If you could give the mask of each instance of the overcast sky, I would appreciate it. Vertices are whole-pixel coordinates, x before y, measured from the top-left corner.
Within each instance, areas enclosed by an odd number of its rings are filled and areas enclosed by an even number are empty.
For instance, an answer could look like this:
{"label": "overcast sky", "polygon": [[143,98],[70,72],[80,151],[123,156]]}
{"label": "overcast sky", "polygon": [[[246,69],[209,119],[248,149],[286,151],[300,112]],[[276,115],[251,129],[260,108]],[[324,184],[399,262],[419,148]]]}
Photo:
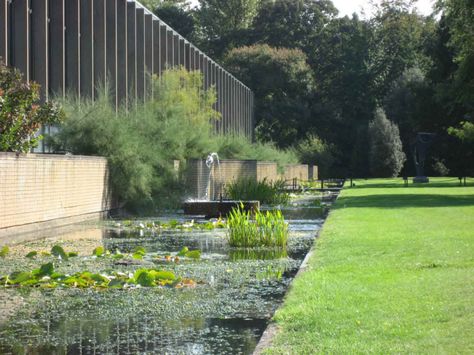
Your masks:
{"label": "overcast sky", "polygon": [[[339,16],[351,15],[355,12],[360,13],[363,8],[368,16],[370,13],[370,9],[369,0],[333,0],[334,5],[338,8],[339,12]],[[420,13],[426,15],[431,14],[433,6],[434,0],[418,0],[417,7]],[[199,2],[196,0],[191,0],[191,4],[195,5]]]}

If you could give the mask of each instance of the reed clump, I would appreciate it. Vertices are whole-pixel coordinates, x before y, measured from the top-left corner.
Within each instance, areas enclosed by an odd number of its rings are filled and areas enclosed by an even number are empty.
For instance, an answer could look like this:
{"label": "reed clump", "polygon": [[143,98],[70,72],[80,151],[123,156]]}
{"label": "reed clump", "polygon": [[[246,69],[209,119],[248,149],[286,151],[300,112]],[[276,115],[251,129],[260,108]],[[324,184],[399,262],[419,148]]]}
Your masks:
{"label": "reed clump", "polygon": [[254,213],[244,210],[242,207],[233,209],[228,218],[229,238],[229,244],[233,247],[275,247],[286,248],[288,237],[288,226],[280,210],[263,212],[257,211]]}
{"label": "reed clump", "polygon": [[282,191],[284,188],[285,183],[283,180],[272,182],[265,179],[258,181],[252,178],[241,178],[231,183],[226,186],[226,195],[231,199],[240,201],[247,200],[257,200],[264,204],[276,205],[289,203],[289,194]]}

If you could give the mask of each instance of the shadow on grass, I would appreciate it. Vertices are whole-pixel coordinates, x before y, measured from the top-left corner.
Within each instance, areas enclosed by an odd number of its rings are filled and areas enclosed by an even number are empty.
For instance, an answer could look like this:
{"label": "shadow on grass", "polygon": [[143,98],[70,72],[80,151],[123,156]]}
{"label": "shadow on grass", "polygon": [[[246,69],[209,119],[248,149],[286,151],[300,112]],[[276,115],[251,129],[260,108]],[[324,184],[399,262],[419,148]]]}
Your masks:
{"label": "shadow on grass", "polygon": [[433,207],[466,206],[470,206],[474,205],[474,195],[451,195],[429,194],[377,194],[379,195],[359,196],[343,196],[339,197],[338,202],[332,209],[347,208],[387,208],[420,207]]}
{"label": "shadow on grass", "polygon": [[367,179],[368,183],[364,182],[355,181],[356,186],[352,187],[358,189],[373,188],[402,188],[406,189],[415,188],[442,188],[465,187],[474,187],[474,182],[472,179],[468,179],[465,186],[460,184],[458,178],[452,178],[440,180],[438,179],[429,183],[423,184],[414,184],[410,177],[408,186],[405,186],[403,179],[397,180],[392,180],[388,182],[384,183],[370,183],[370,180]]}

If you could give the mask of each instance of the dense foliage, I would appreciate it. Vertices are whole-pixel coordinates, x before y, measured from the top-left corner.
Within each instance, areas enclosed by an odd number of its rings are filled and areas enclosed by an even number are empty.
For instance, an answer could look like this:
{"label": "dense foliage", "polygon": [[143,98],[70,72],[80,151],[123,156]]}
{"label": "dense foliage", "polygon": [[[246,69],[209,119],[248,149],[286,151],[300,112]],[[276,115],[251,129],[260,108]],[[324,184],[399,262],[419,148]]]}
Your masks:
{"label": "dense foliage", "polygon": [[241,178],[226,185],[225,190],[227,197],[233,200],[242,201],[250,201],[255,200],[260,201],[261,204],[267,204],[276,205],[289,203],[289,195],[283,191],[282,191],[285,186],[285,181],[282,180],[274,182],[265,180],[257,181],[252,178]]}
{"label": "dense foliage", "polygon": [[368,125],[377,106],[384,109],[388,119],[398,125],[403,149],[408,158],[402,173],[409,175],[415,172],[410,156],[417,132],[434,132],[438,138],[429,153],[430,159],[426,164],[428,174],[437,173],[441,162],[454,174],[464,174],[466,165],[474,166],[472,147],[467,141],[455,138],[447,132],[450,127],[461,128],[461,122],[474,123],[474,3],[469,0],[439,0],[436,5],[438,14],[424,16],[417,13],[412,0],[383,0],[374,3],[371,17],[361,18],[357,16],[338,18],[336,9],[331,0],[241,0],[199,1],[200,7],[194,9],[180,1],[167,0],[170,4],[185,11],[194,20],[194,31],[190,36],[201,48],[226,64],[231,71],[251,87],[256,94],[256,114],[258,137],[282,147],[307,145],[309,137],[317,137],[329,147],[333,147],[331,157],[323,163],[328,176],[356,176],[365,177],[370,175]]}
{"label": "dense foliage", "polygon": [[172,207],[181,200],[180,191],[185,192],[174,166],[173,160],[184,161],[191,158],[202,158],[212,151],[219,151],[222,158],[241,158],[265,160],[271,157],[283,163],[295,162],[296,158],[291,152],[278,152],[272,145],[252,144],[243,137],[221,137],[216,139],[212,132],[213,121],[219,119],[219,114],[212,108],[215,101],[214,90],[202,91],[202,75],[198,72],[188,72],[183,69],[168,70],[159,78],[154,78],[153,99],[133,106],[127,110],[123,108],[116,109],[109,100],[107,92],[103,92],[95,102],[70,97],[63,104],[67,117],[58,134],[51,138],[51,142],[56,150],[70,152],[74,154],[99,155],[107,157],[109,162],[111,186],[119,201],[127,203],[129,207]]}
{"label": "dense foliage", "polygon": [[368,130],[369,144],[370,148],[369,155],[370,170],[374,176],[385,177],[397,177],[406,161],[406,157],[403,151],[398,128],[396,125],[388,120],[383,110],[379,108],[375,112],[375,116],[373,120],[369,122]]}
{"label": "dense foliage", "polygon": [[40,103],[40,87],[37,83],[24,81],[21,74],[18,70],[5,66],[0,57],[0,151],[15,152],[27,152],[34,148],[43,137],[37,134],[42,125],[53,124],[60,122],[63,117],[63,113],[59,107],[54,102]]}

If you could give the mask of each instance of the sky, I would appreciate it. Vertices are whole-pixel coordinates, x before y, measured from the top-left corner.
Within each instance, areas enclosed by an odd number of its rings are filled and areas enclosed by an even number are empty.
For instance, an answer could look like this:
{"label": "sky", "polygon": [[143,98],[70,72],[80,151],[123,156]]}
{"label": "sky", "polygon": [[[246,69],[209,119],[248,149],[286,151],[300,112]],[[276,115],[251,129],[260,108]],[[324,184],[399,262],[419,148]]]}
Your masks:
{"label": "sky", "polygon": [[[365,11],[369,16],[370,9],[369,0],[332,0],[334,4],[339,11],[339,16],[343,17],[343,16],[347,15],[351,16],[355,12],[360,14],[361,9],[365,9]],[[418,0],[417,5],[418,10],[421,14],[426,15],[431,14],[433,6],[435,0]],[[190,0],[194,7],[196,4],[197,6],[198,0]]]}
{"label": "sky", "polygon": [[[343,16],[347,15],[351,16],[355,12],[360,13],[363,8],[368,16],[370,13],[370,9],[369,0],[332,0],[335,6],[339,11],[339,16],[343,17]],[[426,15],[431,14],[433,8],[434,0],[418,0],[416,7],[421,14]]]}

